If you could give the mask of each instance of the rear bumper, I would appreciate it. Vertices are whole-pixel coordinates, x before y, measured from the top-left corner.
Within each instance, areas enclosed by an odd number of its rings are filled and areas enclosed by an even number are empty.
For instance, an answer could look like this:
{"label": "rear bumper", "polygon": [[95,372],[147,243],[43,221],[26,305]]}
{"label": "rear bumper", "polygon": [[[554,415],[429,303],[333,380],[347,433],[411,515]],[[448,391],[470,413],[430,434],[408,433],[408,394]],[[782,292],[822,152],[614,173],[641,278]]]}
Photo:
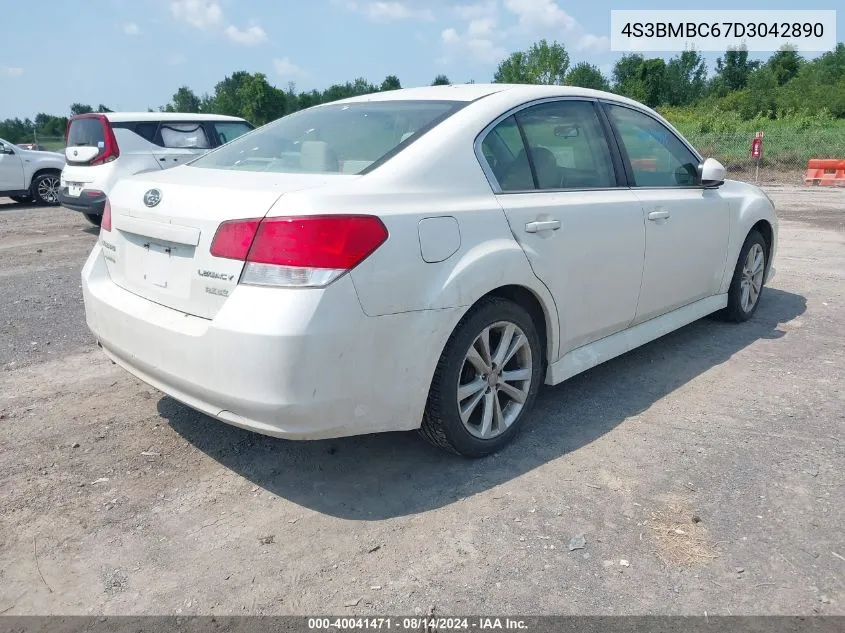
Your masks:
{"label": "rear bumper", "polygon": [[[121,288],[110,280],[99,243],[82,269],[82,281],[87,323],[108,356],[135,376],[186,405],[225,422],[264,434],[292,439],[315,439],[418,428],[435,364],[456,315],[438,310],[445,334],[434,333],[432,314],[406,314],[369,318],[362,311],[349,275],[322,290],[310,289],[297,290],[237,286],[213,320],[194,317],[154,303]],[[408,329],[417,329],[422,334],[417,340]]]}
{"label": "rear bumper", "polygon": [[62,206],[70,210],[81,212],[90,215],[103,215],[106,198],[106,194],[96,195],[88,195],[90,190],[83,190],[80,196],[74,197],[67,195],[67,187],[62,187],[59,192],[59,201]]}

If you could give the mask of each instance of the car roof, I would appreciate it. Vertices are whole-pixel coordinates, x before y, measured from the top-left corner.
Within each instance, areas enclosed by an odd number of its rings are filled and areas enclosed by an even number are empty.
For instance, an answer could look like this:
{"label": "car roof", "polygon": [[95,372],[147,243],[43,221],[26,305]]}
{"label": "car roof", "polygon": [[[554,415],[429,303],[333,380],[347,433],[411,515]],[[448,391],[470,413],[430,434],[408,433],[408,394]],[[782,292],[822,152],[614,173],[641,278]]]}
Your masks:
{"label": "car roof", "polygon": [[457,101],[470,102],[489,95],[506,92],[511,96],[527,101],[549,97],[565,96],[574,97],[601,98],[644,107],[642,104],[612,93],[584,88],[569,86],[525,84],[455,84],[440,86],[430,86],[392,90],[353,97],[338,101],[332,103],[346,103],[379,101],[430,100]]}
{"label": "car roof", "polygon": [[[107,112],[109,113],[102,113],[110,122],[167,121],[245,121],[241,118],[224,115],[191,113],[144,112]],[[90,115],[77,115],[71,118],[81,118]]]}

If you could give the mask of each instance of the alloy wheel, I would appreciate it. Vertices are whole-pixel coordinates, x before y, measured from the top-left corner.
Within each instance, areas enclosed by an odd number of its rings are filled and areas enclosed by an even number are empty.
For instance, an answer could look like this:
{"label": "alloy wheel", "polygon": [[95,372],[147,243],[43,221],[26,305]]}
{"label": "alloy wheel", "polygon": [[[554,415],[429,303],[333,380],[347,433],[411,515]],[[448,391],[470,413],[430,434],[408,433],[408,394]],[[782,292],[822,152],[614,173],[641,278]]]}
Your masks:
{"label": "alloy wheel", "polygon": [[457,390],[457,402],[461,420],[466,430],[474,436],[483,439],[492,439],[504,433],[516,420],[523,409],[531,386],[532,372],[532,352],[528,338],[519,326],[509,321],[499,321],[483,329],[466,352],[459,376]]}

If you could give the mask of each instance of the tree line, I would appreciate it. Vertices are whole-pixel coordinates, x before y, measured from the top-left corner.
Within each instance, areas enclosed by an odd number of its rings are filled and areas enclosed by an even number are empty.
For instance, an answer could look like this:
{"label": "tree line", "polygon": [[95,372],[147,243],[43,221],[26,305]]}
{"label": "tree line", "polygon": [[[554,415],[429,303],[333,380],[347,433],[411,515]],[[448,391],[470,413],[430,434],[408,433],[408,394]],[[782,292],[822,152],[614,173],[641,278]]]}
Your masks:
{"label": "tree line", "polygon": [[[799,115],[826,118],[845,118],[845,44],[839,43],[834,50],[809,61],[787,46],[763,61],[749,59],[748,51],[742,48],[730,49],[717,59],[711,76],[704,57],[696,50],[687,50],[667,60],[661,57],[648,58],[639,54],[624,54],[614,65],[609,77],[604,76],[598,67],[585,61],[573,64],[564,44],[542,40],[525,50],[512,53],[498,65],[492,81],[499,83],[568,85],[612,91],[660,109],[745,119],[763,118],[774,119]],[[170,102],[157,108],[164,112],[198,112],[239,116],[260,125],[305,108],[353,96],[402,88],[398,76],[388,75],[379,85],[362,78],[330,86],[324,90],[298,91],[292,82],[284,90],[271,84],[265,74],[238,71],[218,82],[211,93],[198,95],[188,86],[179,87]],[[14,143],[64,135],[68,117],[41,113],[32,118],[0,120],[0,137]],[[88,112],[109,112],[109,108],[102,104],[95,108],[87,104],[75,103],[70,106],[70,115]],[[445,75],[438,75],[431,85],[451,84]]]}

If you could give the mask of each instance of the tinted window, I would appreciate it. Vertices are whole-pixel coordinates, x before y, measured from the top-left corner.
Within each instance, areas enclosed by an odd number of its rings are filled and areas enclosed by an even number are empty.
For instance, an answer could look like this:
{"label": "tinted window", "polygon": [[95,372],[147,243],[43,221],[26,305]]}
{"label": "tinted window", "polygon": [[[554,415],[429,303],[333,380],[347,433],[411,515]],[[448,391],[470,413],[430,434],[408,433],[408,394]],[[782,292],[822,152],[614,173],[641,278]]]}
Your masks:
{"label": "tinted window", "polygon": [[502,190],[507,191],[518,191],[531,190],[535,188],[533,178],[518,126],[514,117],[511,116],[501,122],[487,134],[482,143],[482,151]]}
{"label": "tinted window", "polygon": [[155,138],[159,123],[156,121],[148,121],[144,122],[135,123],[134,132],[149,142],[155,142]]}
{"label": "tinted window", "polygon": [[251,126],[241,122],[214,122],[213,125],[222,145],[233,140],[234,140],[252,129]]}
{"label": "tinted window", "polygon": [[159,130],[164,147],[170,148],[191,149],[206,149],[210,148],[210,144],[206,134],[204,126],[200,123],[171,123],[162,123]]}
{"label": "tinted window", "polygon": [[462,103],[434,101],[377,101],[319,106],[291,114],[231,142],[193,162],[194,167],[255,171],[356,174],[407,146],[413,139],[426,131],[460,108]]}
{"label": "tinted window", "polygon": [[633,109],[620,106],[609,105],[606,110],[617,128],[630,161],[636,187],[671,187],[697,185],[699,181],[698,170],[698,159],[669,129],[655,119]]}
{"label": "tinted window", "polygon": [[71,120],[67,143],[68,147],[77,146],[87,146],[98,147],[98,144],[105,142],[103,128],[103,124],[99,118],[80,118]]}
{"label": "tinted window", "polygon": [[539,189],[607,188],[617,186],[610,150],[595,107],[592,102],[565,100],[537,105],[517,112],[516,118],[524,133]]}

